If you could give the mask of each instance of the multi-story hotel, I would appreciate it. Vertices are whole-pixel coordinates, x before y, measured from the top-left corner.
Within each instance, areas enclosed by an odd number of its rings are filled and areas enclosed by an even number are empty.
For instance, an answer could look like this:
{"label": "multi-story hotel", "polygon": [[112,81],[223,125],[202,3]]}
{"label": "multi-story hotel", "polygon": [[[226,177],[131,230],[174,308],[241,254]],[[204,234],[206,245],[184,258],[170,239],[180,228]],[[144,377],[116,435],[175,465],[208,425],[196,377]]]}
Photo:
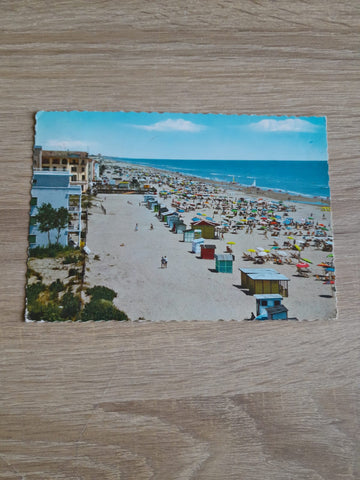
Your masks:
{"label": "multi-story hotel", "polygon": [[45,171],[70,171],[70,185],[79,185],[81,188],[83,193],[87,191],[92,182],[96,177],[96,168],[97,160],[88,156],[88,152],[76,151],[60,151],[42,150],[41,146],[34,146],[33,165],[34,169],[37,169]]}

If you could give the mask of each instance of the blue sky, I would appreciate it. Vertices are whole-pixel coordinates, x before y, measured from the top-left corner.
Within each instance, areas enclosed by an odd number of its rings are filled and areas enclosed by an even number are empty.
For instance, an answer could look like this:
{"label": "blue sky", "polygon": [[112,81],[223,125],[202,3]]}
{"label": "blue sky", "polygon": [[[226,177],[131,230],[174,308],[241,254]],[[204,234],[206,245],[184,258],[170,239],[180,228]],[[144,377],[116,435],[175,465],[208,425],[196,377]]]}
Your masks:
{"label": "blue sky", "polygon": [[241,115],[195,114],[115,112],[74,112],[38,112],[36,116],[36,129],[35,144],[51,150],[85,150],[92,154],[100,153],[105,155],[123,158],[231,160],[327,160],[326,117],[292,117]]}

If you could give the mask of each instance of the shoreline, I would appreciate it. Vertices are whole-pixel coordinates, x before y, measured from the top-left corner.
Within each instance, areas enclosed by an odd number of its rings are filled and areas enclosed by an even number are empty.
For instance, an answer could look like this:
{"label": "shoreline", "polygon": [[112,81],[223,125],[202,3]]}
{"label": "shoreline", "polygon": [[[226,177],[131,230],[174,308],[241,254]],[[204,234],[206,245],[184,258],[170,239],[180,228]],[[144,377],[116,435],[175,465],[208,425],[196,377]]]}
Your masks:
{"label": "shoreline", "polygon": [[[278,193],[276,197],[285,199],[283,204],[278,205],[270,191],[261,200],[255,188],[248,192],[223,182],[209,181],[159,169],[122,162],[107,160],[105,174],[109,177],[144,178],[148,184],[156,188],[158,201],[170,211],[178,210],[181,221],[189,228],[195,219],[206,217],[214,221],[220,234],[204,242],[215,247],[217,254],[227,253],[230,246],[234,261],[232,273],[216,272],[214,259],[207,260],[192,252],[192,244],[184,242],[183,236],[172,232],[168,225],[145,203],[143,194],[117,195],[99,194],[90,212],[87,245],[91,252],[88,256],[85,282],[91,286],[101,284],[113,289],[119,294],[114,300],[115,305],[126,313],[132,321],[199,321],[242,320],[249,319],[256,306],[255,298],[244,291],[241,282],[239,268],[254,268],[272,268],[289,279],[289,296],[284,298],[284,305],[289,311],[289,318],[312,321],[336,318],[335,294],[325,278],[323,264],[328,261],[329,251],[322,248],[323,242],[332,240],[331,212],[320,205],[301,203],[304,197],[291,197]],[[304,258],[310,265],[309,274],[301,275],[296,265]],[[319,245],[316,241],[318,224],[326,226],[326,232]],[[241,201],[237,213],[232,210],[240,198],[249,197],[248,205]],[[160,261],[163,256],[168,258],[169,268],[161,268]],[[255,222],[250,221],[254,207],[258,210]],[[295,242],[301,246],[301,253],[294,249]],[[293,217],[289,227],[285,222],[288,217]],[[121,175],[112,168],[118,167],[123,171]]]}
{"label": "shoreline", "polygon": [[163,169],[147,165],[132,163],[127,160],[115,160],[110,158],[104,157],[106,163],[110,163],[114,165],[123,165],[128,168],[149,171],[169,176],[181,176],[191,182],[192,181],[207,184],[221,188],[227,191],[232,191],[238,193],[238,194],[243,193],[251,197],[257,198],[262,195],[271,200],[296,202],[313,205],[328,207],[331,205],[331,197],[311,196],[293,192],[279,191],[264,187],[248,186],[237,183],[215,180],[204,177],[200,177],[176,171],[168,170]]}

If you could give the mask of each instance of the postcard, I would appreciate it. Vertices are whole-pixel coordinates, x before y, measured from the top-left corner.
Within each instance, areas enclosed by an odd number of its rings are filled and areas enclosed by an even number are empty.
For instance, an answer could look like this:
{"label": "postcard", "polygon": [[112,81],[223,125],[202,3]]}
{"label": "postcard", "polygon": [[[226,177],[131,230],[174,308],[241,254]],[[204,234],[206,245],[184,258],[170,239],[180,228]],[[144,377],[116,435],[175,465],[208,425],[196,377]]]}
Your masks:
{"label": "postcard", "polygon": [[69,112],[42,111],[37,113],[31,188],[25,319],[29,322],[142,321],[260,321],[323,320],[336,318],[335,276],[325,117],[303,117],[170,113],[102,112],[73,111]]}

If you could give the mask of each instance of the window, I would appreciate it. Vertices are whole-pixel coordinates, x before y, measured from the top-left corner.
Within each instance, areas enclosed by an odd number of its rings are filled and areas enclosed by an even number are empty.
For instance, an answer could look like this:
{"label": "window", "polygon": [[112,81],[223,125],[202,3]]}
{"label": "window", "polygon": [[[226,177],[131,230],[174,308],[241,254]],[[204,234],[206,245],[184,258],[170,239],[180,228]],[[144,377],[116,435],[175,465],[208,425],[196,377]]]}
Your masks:
{"label": "window", "polygon": [[71,172],[76,172],[77,171],[77,167],[76,166],[72,166],[74,167],[71,167]]}
{"label": "window", "polygon": [[37,199],[38,201],[37,197],[32,197],[30,202],[30,206],[36,206],[37,204]]}
{"label": "window", "polygon": [[281,302],[280,304],[280,300],[275,300],[274,303],[275,306],[280,306]]}
{"label": "window", "polygon": [[36,223],[36,220],[34,216],[31,216],[30,219],[30,226],[36,225],[37,221]]}
{"label": "window", "polygon": [[76,175],[72,175],[71,177],[71,181],[76,181],[77,180],[77,176]]}
{"label": "window", "polygon": [[261,305],[263,306],[267,306],[267,300],[261,300]]}
{"label": "window", "polygon": [[62,159],[62,164],[65,165],[67,165],[67,159],[65,158]]}
{"label": "window", "polygon": [[65,167],[62,168],[64,172],[65,171],[68,169]]}
{"label": "window", "polygon": [[85,181],[85,175],[82,175],[82,180]]}
{"label": "window", "polygon": [[29,244],[37,243],[36,242],[36,235],[29,235],[28,238]]}

